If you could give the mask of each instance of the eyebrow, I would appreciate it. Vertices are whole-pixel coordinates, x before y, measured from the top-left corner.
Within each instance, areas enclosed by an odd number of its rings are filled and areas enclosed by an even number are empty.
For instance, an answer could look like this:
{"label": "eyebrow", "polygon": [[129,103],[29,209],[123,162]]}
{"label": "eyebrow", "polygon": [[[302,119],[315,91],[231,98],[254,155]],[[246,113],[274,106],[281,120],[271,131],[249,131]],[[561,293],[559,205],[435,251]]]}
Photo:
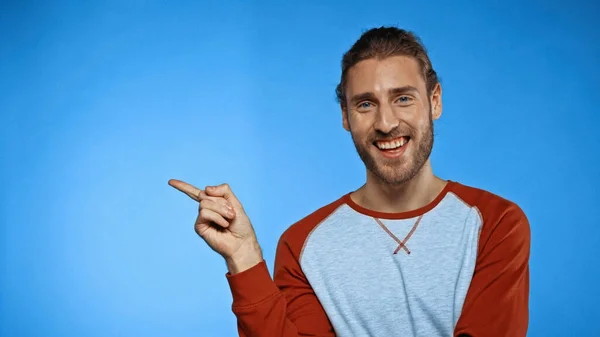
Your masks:
{"label": "eyebrow", "polygon": [[[412,93],[418,93],[418,88],[408,85],[400,87],[388,89],[388,94],[391,96],[395,96],[403,94]],[[365,92],[363,93],[357,94],[351,97],[350,102],[351,104],[355,104],[361,101],[366,100],[370,100],[377,101],[375,94],[372,92]]]}

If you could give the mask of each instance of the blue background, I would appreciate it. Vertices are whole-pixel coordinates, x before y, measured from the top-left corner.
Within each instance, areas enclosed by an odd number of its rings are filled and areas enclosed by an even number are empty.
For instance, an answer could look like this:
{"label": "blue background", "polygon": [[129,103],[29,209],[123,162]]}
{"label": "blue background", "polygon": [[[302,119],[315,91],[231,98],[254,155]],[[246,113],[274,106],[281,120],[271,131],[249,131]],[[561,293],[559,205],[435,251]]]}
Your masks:
{"label": "blue background", "polygon": [[598,3],[575,1],[504,1],[459,3],[455,1],[402,2],[339,2],[305,1],[301,6],[290,2],[160,2],[133,0],[109,2],[2,2],[0,14],[1,247],[0,332],[2,336],[230,336],[237,334],[224,262],[193,232],[197,204],[166,184],[171,177],[185,180],[200,186],[229,182],[244,204],[254,224],[270,268],[278,238],[290,224],[364,183],[364,168],[342,123],[333,92],[339,79],[341,56],[365,29],[394,23],[420,34],[443,81],[444,114],[436,124],[433,170],[441,177],[484,188],[517,202],[530,218],[532,231],[530,336],[590,336],[600,333],[598,254],[600,188],[598,114],[600,39]]}

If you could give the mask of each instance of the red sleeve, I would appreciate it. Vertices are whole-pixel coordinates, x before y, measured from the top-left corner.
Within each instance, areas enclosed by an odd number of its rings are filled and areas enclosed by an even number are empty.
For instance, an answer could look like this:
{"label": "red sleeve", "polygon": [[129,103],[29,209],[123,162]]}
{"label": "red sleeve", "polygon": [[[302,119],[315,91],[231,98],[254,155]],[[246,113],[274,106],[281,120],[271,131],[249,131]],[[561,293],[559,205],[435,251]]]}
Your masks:
{"label": "red sleeve", "polygon": [[227,275],[233,296],[233,304],[232,309],[238,320],[238,329],[240,337],[290,337],[305,336],[334,337],[335,333],[327,317],[314,292],[292,255],[286,242],[280,241],[277,251],[275,266],[274,281],[270,277],[265,261],[254,267],[236,275]]}
{"label": "red sleeve", "polygon": [[271,279],[265,261],[241,273],[227,276],[233,296],[233,304],[232,309],[238,320],[238,329],[240,337],[293,337],[302,336],[335,337],[335,332],[323,308],[300,266],[300,258],[305,242],[314,228],[325,218],[335,210],[342,201],[338,201],[320,209],[289,228],[282,236],[278,243],[274,268],[274,279]]}
{"label": "red sleeve", "polygon": [[[480,236],[478,256],[472,281],[465,300],[462,312],[455,330],[455,336],[485,337],[525,337],[528,329],[529,265],[530,245],[530,230],[529,223],[525,215],[517,205],[512,204],[508,207],[503,207],[500,214],[491,214],[484,210],[482,216],[484,221]],[[488,222],[484,219],[495,219]],[[493,209],[491,213],[499,213]]]}

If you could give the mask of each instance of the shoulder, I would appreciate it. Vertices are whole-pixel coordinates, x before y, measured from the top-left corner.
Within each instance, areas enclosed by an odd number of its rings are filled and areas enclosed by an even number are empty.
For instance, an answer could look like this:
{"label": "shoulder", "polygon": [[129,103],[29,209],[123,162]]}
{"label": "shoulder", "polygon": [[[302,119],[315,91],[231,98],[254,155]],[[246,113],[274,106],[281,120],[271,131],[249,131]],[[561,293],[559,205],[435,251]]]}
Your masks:
{"label": "shoulder", "polygon": [[469,186],[460,183],[454,182],[449,192],[453,193],[460,199],[476,211],[481,219],[480,250],[493,247],[497,243],[503,242],[507,246],[520,246],[528,249],[530,238],[530,225],[527,217],[525,213],[519,205],[513,201],[491,192],[480,188]]}
{"label": "shoulder", "polygon": [[335,213],[338,208],[346,203],[347,194],[338,199],[316,210],[293,224],[283,232],[279,240],[278,246],[286,245],[289,250],[295,253],[294,255],[299,255],[306,240],[314,229],[329,217]]}
{"label": "shoulder", "polygon": [[507,215],[521,217],[526,219],[525,213],[517,203],[492,192],[479,188],[462,184],[457,182],[453,182],[449,192],[454,194],[465,203],[469,206],[477,209],[481,214],[484,221],[491,221],[498,220]]}

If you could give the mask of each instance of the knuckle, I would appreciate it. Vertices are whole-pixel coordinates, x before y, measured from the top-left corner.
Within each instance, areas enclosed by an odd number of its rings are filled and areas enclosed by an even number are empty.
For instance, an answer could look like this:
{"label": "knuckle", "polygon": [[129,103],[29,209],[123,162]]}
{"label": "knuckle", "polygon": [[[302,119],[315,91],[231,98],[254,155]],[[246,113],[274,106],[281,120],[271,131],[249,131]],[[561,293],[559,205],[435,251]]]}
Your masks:
{"label": "knuckle", "polygon": [[208,210],[206,209],[201,209],[199,212],[199,216],[203,219],[207,219],[207,218],[209,215],[210,214]]}

